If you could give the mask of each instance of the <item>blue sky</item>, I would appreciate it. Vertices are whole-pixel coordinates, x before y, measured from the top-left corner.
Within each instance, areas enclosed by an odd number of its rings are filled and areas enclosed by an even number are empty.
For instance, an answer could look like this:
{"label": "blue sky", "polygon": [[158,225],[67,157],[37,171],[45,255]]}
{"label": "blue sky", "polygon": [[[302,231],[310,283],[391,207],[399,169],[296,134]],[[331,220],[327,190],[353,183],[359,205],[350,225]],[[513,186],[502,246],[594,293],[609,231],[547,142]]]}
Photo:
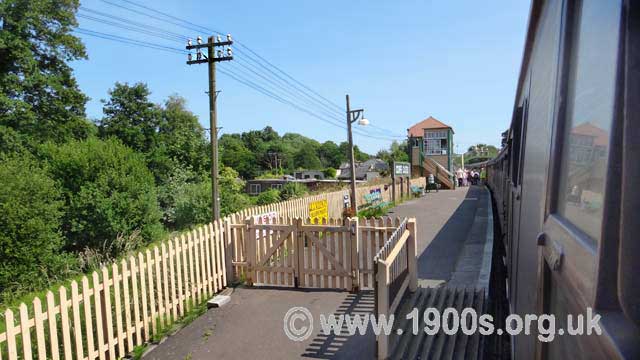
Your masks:
{"label": "blue sky", "polygon": [[[497,145],[510,120],[523,48],[530,1],[519,0],[511,1],[276,1],[132,0],[207,27],[229,33],[272,63],[333,102],[343,106],[345,94],[350,93],[352,107],[364,108],[366,116],[374,125],[403,136],[409,126],[431,115],[455,129],[454,142],[465,147],[479,142]],[[183,55],[132,46],[82,35],[90,60],[72,63],[81,88],[92,99],[87,106],[88,117],[95,119],[102,116],[101,101],[115,82],[146,82],[152,90],[152,101],[162,103],[170,94],[178,94],[188,99],[188,107],[197,115],[204,126],[208,128],[207,65],[187,66]],[[272,126],[280,133],[297,132],[321,141],[330,140],[337,142],[346,140],[346,131],[322,122],[306,114],[275,101],[218,73],[218,89],[222,91],[218,103],[218,119],[223,133],[238,132]],[[188,36],[207,35],[142,16],[98,0],[84,0],[82,6],[155,26]],[[85,19],[79,19],[82,28],[180,48],[186,45],[115,28]],[[391,142],[355,135],[355,143],[370,154],[388,146]],[[223,63],[217,66],[224,69],[234,65]],[[109,1],[131,7],[121,0]]]}

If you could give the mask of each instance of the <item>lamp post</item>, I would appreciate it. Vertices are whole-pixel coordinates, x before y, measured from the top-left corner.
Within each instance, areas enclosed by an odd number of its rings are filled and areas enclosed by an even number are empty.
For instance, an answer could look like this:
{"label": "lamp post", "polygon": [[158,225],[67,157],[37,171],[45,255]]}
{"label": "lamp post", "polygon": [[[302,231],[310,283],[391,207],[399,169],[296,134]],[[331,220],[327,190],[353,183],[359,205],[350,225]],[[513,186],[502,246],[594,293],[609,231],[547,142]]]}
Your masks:
{"label": "lamp post", "polygon": [[364,109],[359,109],[351,110],[349,96],[347,93],[346,98],[346,105],[347,125],[349,146],[350,168],[351,192],[350,198],[352,213],[353,216],[357,215],[356,192],[356,183],[354,147],[352,132],[352,124],[357,121],[359,125],[364,126],[368,125],[369,121],[363,116]]}

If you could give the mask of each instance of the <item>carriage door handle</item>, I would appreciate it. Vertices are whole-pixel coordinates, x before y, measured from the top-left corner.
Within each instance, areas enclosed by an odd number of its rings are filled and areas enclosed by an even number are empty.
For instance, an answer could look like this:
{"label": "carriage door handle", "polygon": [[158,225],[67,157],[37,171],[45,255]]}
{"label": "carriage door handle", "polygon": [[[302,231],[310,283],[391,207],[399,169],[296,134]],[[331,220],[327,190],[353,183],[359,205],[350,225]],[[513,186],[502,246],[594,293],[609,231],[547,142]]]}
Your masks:
{"label": "carriage door handle", "polygon": [[562,246],[558,242],[554,240],[549,240],[547,235],[543,231],[537,235],[537,245],[543,247],[543,253],[550,266],[552,270],[556,271],[560,269],[564,255]]}

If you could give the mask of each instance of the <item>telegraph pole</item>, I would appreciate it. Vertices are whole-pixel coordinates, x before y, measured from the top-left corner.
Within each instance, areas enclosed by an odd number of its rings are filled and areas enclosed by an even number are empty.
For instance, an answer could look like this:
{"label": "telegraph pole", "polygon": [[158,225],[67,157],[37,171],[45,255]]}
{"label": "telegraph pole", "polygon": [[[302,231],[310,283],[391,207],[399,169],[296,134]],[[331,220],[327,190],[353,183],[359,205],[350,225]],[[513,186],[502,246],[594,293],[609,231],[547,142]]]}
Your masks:
{"label": "telegraph pole", "polygon": [[[196,60],[193,60],[192,53],[188,55],[187,65],[208,63],[209,88],[208,95],[209,95],[211,152],[212,163],[211,170],[212,194],[212,221],[220,219],[220,214],[218,180],[218,138],[217,115],[217,101],[218,91],[216,91],[216,63],[222,61],[229,61],[233,59],[232,52],[230,47],[233,43],[231,36],[227,34],[226,41],[222,41],[221,36],[209,36],[206,44],[202,44],[202,38],[198,36],[196,45],[192,44],[191,40],[188,41],[187,50],[196,50]],[[201,48],[207,48],[207,55],[202,54]],[[216,47],[224,47],[227,46],[226,52]]]}
{"label": "telegraph pole", "polygon": [[[351,110],[349,96],[347,93],[346,98],[346,104],[347,126],[349,146],[350,168],[351,191],[350,200],[352,212],[351,216],[357,216],[356,187],[355,160],[353,139],[352,130],[352,124],[359,119],[365,110],[361,109]],[[366,126],[370,122],[363,116],[358,125]]]}
{"label": "telegraph pole", "polygon": [[353,212],[352,216],[357,216],[356,193],[356,184],[355,163],[354,148],[352,130],[352,125],[349,95],[347,93],[346,98],[347,127],[348,133],[349,148],[350,168],[350,172],[351,202],[351,208]]}

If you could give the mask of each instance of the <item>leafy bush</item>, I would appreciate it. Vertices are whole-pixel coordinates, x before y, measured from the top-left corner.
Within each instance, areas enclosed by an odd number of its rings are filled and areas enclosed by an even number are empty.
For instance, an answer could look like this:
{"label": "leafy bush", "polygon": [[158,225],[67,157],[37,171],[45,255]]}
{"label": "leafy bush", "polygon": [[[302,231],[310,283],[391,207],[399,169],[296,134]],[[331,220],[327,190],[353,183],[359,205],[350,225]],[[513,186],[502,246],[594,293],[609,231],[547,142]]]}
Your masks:
{"label": "leafy bush", "polygon": [[251,202],[249,196],[244,192],[245,182],[239,179],[239,173],[230,167],[222,167],[219,177],[220,193],[220,211],[222,217],[241,210],[250,206]]}
{"label": "leafy bush", "polygon": [[257,196],[256,203],[258,205],[266,205],[274,203],[281,201],[280,194],[279,190],[274,189],[270,189],[268,190],[263,192]]}
{"label": "leafy bush", "polygon": [[[160,198],[163,210],[163,220],[168,227],[175,230],[179,230],[210,222],[211,218],[211,181],[209,177],[199,177],[192,170],[176,168],[169,178],[166,185],[160,187]],[[220,172],[219,180],[220,212],[222,217],[241,210],[251,205],[249,196],[244,193],[244,182],[238,179],[238,172],[228,167],[223,167]]]}
{"label": "leafy bush", "polygon": [[298,198],[306,195],[308,191],[306,186],[300,183],[294,182],[289,182],[283,186],[280,192],[280,196],[282,200],[288,200]]}
{"label": "leafy bush", "polygon": [[50,281],[66,276],[75,265],[72,257],[62,251],[64,240],[60,232],[63,202],[61,194],[52,178],[35,160],[28,156],[6,157],[0,164],[0,235],[0,303],[8,296],[17,296],[16,292],[35,290],[48,285]]}
{"label": "leafy bush", "polygon": [[377,207],[369,207],[359,211],[358,213],[358,217],[361,218],[376,218],[380,217],[385,216],[388,214],[389,209],[396,205],[390,204],[385,206],[380,207],[376,206]]}
{"label": "leafy bush", "polygon": [[205,224],[211,222],[212,215],[211,208],[211,185],[210,180],[196,183],[188,183],[183,185],[180,189],[176,197],[174,217],[175,229],[185,229],[200,224]]}
{"label": "leafy bush", "polygon": [[[120,236],[128,236],[139,229],[142,239],[146,242],[156,239],[162,234],[159,209],[153,176],[147,168],[143,157],[114,139],[102,140],[92,138],[84,141],[72,141],[60,146],[49,144],[43,145],[42,154],[49,162],[50,171],[61,187],[66,205],[62,223],[63,233],[67,240],[67,248],[76,251],[81,251],[88,247],[95,249],[116,249],[108,245]],[[117,257],[118,253],[113,253],[109,256]]]}
{"label": "leafy bush", "polygon": [[336,178],[337,172],[338,171],[334,168],[330,167],[324,170],[323,173],[327,179],[328,178],[332,179]]}

